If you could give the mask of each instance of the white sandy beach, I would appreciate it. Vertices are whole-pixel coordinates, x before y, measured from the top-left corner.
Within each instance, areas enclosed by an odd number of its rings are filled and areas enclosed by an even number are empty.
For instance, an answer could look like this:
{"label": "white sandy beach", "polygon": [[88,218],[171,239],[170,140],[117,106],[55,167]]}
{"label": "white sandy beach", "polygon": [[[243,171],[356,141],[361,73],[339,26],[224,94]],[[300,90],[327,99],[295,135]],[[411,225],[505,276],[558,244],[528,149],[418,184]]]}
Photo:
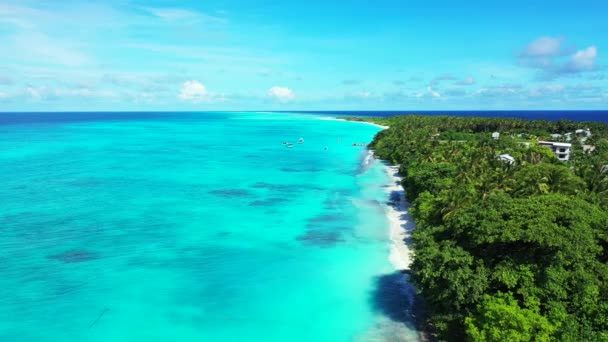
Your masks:
{"label": "white sandy beach", "polygon": [[389,235],[392,242],[389,259],[397,270],[409,270],[412,259],[412,252],[410,248],[412,231],[415,227],[414,220],[409,212],[410,206],[405,197],[404,191],[400,183],[402,178],[398,172],[399,166],[386,166],[386,170],[391,180],[391,185],[387,188],[387,192],[393,201],[395,199],[394,205],[387,207],[387,214],[389,222],[389,227],[390,231]]}
{"label": "white sandy beach", "polygon": [[[387,188],[387,192],[394,204],[387,207],[387,216],[389,223],[389,237],[391,241],[391,249],[389,259],[397,271],[409,270],[412,261],[413,253],[411,249],[411,237],[415,224],[413,218],[409,212],[411,205],[406,199],[404,191],[400,181],[404,178],[399,175],[399,166],[391,165],[385,165],[386,171],[390,179],[390,184]],[[375,126],[385,130],[390,127],[373,123],[361,121],[351,121]],[[324,117],[323,120],[328,120],[349,121],[343,119],[332,117]]]}
{"label": "white sandy beach", "polygon": [[369,122],[361,121],[355,121],[342,119],[334,117],[321,117],[320,120],[329,120],[342,121],[353,122],[371,125],[378,127],[382,129],[387,129],[390,127]]}
{"label": "white sandy beach", "polygon": [[[385,165],[386,171],[390,179],[390,184],[387,188],[387,193],[392,200],[397,199],[394,204],[387,208],[387,216],[389,223],[389,237],[391,241],[391,248],[389,260],[398,271],[409,270],[412,260],[411,239],[411,235],[415,227],[415,223],[409,211],[411,204],[406,200],[404,191],[400,181],[404,178],[399,173],[399,166],[391,165]],[[388,129],[389,127],[373,123],[361,121],[352,121],[372,125],[384,129]],[[327,117],[323,119],[332,120],[348,121],[343,119]]]}

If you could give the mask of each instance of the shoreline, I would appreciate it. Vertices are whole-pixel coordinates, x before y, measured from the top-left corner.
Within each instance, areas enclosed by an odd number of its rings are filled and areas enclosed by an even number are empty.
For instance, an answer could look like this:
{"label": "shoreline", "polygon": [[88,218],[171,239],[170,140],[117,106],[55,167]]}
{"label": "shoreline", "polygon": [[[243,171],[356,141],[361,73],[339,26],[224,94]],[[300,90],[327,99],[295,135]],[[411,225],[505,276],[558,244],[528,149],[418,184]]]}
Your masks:
{"label": "shoreline", "polygon": [[384,130],[389,128],[389,126],[385,126],[378,124],[370,122],[365,121],[361,121],[349,120],[333,117],[321,117],[320,120],[328,120],[337,121],[350,122],[361,123],[371,125],[380,128]]}
{"label": "shoreline", "polygon": [[[414,220],[409,211],[411,205],[406,199],[404,190],[401,184],[403,178],[399,173],[399,165],[391,165],[375,156],[373,151],[369,150],[368,151],[372,158],[376,159],[383,164],[385,171],[389,177],[390,182],[386,190],[389,197],[389,203],[386,214],[389,225],[389,237],[391,244],[389,256],[389,260],[398,272],[409,271],[412,262],[413,252],[410,247],[412,231],[416,228]],[[389,129],[389,126],[380,125],[372,122],[347,120],[333,117],[327,117],[322,119],[363,123],[377,127],[383,130]]]}
{"label": "shoreline", "polygon": [[389,199],[386,215],[389,222],[389,238],[391,242],[389,260],[396,270],[403,275],[400,285],[405,293],[408,297],[410,304],[409,312],[418,332],[419,341],[424,342],[435,341],[429,329],[425,322],[426,312],[425,306],[423,300],[417,294],[413,284],[409,283],[411,264],[413,260],[413,251],[411,247],[412,241],[412,234],[416,226],[415,222],[409,211],[411,205],[407,200],[401,182],[404,177],[399,174],[399,165],[391,165],[384,161],[378,160],[383,163],[385,171],[391,180],[390,184],[386,189]]}
{"label": "shoreline", "polygon": [[[385,188],[388,199],[385,209],[386,216],[389,226],[388,236],[390,245],[388,260],[398,274],[403,275],[395,280],[395,284],[403,296],[407,297],[410,304],[407,310],[411,320],[414,324],[420,342],[434,341],[432,335],[425,324],[426,313],[422,299],[418,296],[414,287],[409,281],[411,265],[413,260],[412,239],[412,234],[416,226],[415,222],[409,211],[411,204],[407,201],[404,189],[400,182],[405,178],[399,172],[399,165],[393,165],[375,156],[374,151],[368,149],[368,157],[381,163],[389,182]],[[384,131],[390,127],[364,121],[355,121],[328,117],[322,119],[339,121],[358,122],[374,126]]]}
{"label": "shoreline", "polygon": [[399,166],[385,164],[385,170],[390,178],[390,184],[387,188],[387,192],[390,197],[390,204],[387,208],[387,218],[389,222],[389,236],[391,244],[389,259],[397,271],[409,271],[412,260],[412,250],[410,249],[412,232],[415,227],[415,223],[409,211],[411,206],[405,197],[404,189],[401,185],[402,176],[398,172]]}

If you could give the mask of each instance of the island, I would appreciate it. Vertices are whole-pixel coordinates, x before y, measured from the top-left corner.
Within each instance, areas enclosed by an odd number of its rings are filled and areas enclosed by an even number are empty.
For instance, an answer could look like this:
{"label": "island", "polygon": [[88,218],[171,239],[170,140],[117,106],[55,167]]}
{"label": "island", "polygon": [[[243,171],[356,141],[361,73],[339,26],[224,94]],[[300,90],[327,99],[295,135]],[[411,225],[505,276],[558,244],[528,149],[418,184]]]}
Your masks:
{"label": "island", "polygon": [[496,118],[406,115],[386,118],[348,118],[390,127],[377,133],[369,147],[377,157],[399,166],[402,182],[416,224],[411,243],[414,255],[410,270],[410,281],[416,286],[426,308],[425,328],[440,340],[451,341],[606,341],[608,335],[608,124],[596,122],[555,121]]}

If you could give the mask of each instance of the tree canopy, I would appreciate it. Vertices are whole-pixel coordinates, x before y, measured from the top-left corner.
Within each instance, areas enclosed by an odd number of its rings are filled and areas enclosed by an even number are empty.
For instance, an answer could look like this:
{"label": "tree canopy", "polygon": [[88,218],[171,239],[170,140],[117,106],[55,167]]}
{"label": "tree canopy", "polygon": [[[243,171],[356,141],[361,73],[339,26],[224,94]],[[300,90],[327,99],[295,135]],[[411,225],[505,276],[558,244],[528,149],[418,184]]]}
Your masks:
{"label": "tree canopy", "polygon": [[[391,127],[379,132],[370,146],[380,158],[400,165],[400,171],[405,177],[402,184],[410,201],[417,228],[413,234],[414,259],[411,278],[427,304],[429,323],[439,339],[449,341],[608,341],[608,165],[608,126],[602,123],[441,116],[422,116],[411,115],[371,120]],[[578,129],[590,130],[593,134],[584,144],[594,143],[594,151],[585,151],[579,136],[572,139],[574,154],[569,162],[559,161],[550,149],[539,145],[535,139],[550,139],[550,134],[574,132]],[[512,156],[516,162],[509,163],[497,157],[503,153]],[[498,139],[491,137],[494,131],[502,133]]]}

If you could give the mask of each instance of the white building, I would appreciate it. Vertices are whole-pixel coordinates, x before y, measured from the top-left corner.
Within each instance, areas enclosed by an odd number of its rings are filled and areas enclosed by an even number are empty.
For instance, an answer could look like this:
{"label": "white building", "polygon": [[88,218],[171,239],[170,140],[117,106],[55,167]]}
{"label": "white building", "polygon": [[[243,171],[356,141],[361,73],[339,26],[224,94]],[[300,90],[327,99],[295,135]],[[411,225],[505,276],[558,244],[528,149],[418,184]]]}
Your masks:
{"label": "white building", "polygon": [[552,150],[555,154],[558,159],[564,161],[568,161],[570,158],[572,145],[569,143],[565,143],[545,141],[538,141],[539,145],[551,148]]}
{"label": "white building", "polygon": [[496,140],[499,139],[500,135],[500,133],[499,132],[496,132],[492,133],[492,138]]}
{"label": "white building", "polygon": [[511,165],[513,165],[515,162],[515,158],[508,154],[502,154],[498,156],[497,155],[497,159],[501,161],[505,162]]}
{"label": "white building", "polygon": [[578,129],[574,132],[577,134],[584,134],[586,138],[587,137],[591,136],[591,131],[588,129]]}
{"label": "white building", "polygon": [[595,150],[595,146],[591,145],[582,145],[583,149],[583,152],[590,153],[594,151]]}

